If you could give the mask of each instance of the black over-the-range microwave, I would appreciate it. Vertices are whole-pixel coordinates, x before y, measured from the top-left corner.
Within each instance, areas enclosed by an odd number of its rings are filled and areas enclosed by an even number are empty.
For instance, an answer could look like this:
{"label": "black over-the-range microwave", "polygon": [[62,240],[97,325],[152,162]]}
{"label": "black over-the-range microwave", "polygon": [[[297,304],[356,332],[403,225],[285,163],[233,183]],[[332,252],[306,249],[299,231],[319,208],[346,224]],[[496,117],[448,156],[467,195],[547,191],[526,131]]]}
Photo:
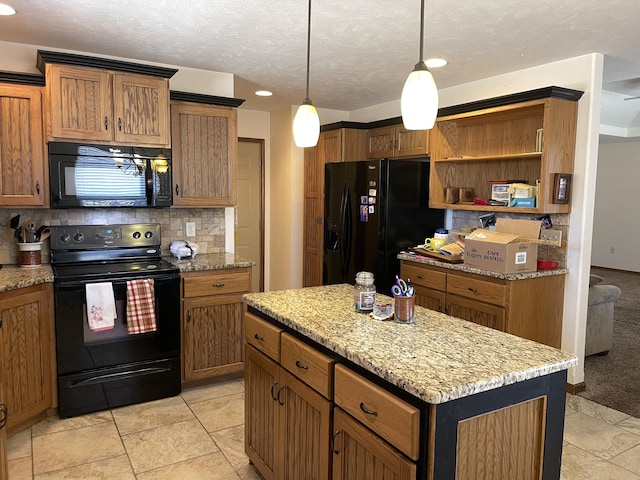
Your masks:
{"label": "black over-the-range microwave", "polygon": [[50,208],[108,207],[169,207],[172,203],[172,190],[171,149],[124,146],[94,145],[57,142],[52,142],[48,144],[49,158],[50,188]]}

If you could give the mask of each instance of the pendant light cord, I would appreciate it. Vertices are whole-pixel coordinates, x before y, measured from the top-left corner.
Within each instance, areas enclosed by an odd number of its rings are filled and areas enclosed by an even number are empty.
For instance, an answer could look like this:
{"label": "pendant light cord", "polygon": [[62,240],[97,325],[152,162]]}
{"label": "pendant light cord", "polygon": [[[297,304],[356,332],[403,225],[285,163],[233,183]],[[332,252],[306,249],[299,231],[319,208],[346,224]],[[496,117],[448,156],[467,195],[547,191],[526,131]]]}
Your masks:
{"label": "pendant light cord", "polygon": [[421,6],[420,27],[420,55],[419,60],[420,62],[424,61],[423,51],[424,43],[424,7],[425,1],[421,0]]}
{"label": "pendant light cord", "polygon": [[311,18],[311,0],[309,0],[308,13],[308,23],[307,46],[307,53],[306,76],[306,91],[305,100],[309,100],[309,85],[310,63],[310,40]]}

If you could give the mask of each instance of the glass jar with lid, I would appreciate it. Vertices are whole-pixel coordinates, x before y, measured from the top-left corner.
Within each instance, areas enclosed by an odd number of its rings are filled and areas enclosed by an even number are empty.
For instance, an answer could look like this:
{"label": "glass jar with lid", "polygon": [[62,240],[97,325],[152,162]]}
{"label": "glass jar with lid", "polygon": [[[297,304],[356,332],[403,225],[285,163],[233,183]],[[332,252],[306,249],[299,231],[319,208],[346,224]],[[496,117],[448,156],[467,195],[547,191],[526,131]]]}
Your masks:
{"label": "glass jar with lid", "polygon": [[358,272],[356,276],[356,283],[354,287],[354,309],[358,312],[362,312],[367,313],[372,311],[375,301],[375,295],[376,291],[374,283],[374,274],[370,272]]}

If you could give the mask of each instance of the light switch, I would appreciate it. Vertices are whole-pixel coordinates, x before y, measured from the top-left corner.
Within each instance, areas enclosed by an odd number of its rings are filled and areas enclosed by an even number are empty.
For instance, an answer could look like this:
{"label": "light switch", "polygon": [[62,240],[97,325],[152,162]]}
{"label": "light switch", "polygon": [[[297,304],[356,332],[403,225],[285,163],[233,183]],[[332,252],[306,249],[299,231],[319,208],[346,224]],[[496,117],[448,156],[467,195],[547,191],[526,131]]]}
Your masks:
{"label": "light switch", "polygon": [[196,235],[196,233],[195,222],[186,222],[186,236],[189,237],[195,237]]}

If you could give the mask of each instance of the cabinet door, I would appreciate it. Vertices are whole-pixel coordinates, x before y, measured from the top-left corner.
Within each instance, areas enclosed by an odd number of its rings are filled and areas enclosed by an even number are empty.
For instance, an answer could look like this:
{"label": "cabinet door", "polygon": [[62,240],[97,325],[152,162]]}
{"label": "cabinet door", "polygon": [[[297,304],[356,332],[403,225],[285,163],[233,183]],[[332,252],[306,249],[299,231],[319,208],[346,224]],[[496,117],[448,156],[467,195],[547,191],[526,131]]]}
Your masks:
{"label": "cabinet door", "polygon": [[281,462],[278,478],[286,479],[329,480],[330,472],[330,458],[329,449],[331,429],[330,422],[331,404],[319,394],[282,368],[280,374],[280,379],[285,388],[284,403],[281,421],[282,440],[281,445],[282,451],[279,457]]}
{"label": "cabinet door", "polygon": [[445,312],[445,293],[440,291],[414,285],[414,287],[416,294],[416,305],[440,312]]}
{"label": "cabinet door", "polygon": [[174,194],[173,207],[213,207],[234,206],[236,202],[237,160],[237,111],[232,108],[186,103],[172,104],[171,117]]}
{"label": "cabinet door", "polygon": [[243,347],[244,343],[242,315],[243,309],[241,296],[221,296],[190,298],[185,300],[183,322],[183,382],[204,379],[241,371],[243,367]]}
{"label": "cabinet door", "polygon": [[50,331],[51,325],[48,293],[43,284],[15,291],[8,292],[0,297],[0,363],[3,373],[0,380],[4,394],[3,400],[8,410],[7,428],[11,429],[44,413],[51,407],[52,397],[52,377],[50,367],[52,360],[50,350]]}
{"label": "cabinet door", "polygon": [[396,126],[396,146],[395,157],[399,157],[423,155],[427,155],[429,152],[429,130],[408,130],[401,126]]}
{"label": "cabinet door", "polygon": [[279,427],[281,408],[277,398],[282,398],[283,387],[279,382],[279,366],[251,346],[246,344],[245,367],[244,377],[245,383],[245,451],[250,460],[260,472],[265,480],[276,480],[277,476],[278,448],[280,436]]}
{"label": "cabinet door", "polygon": [[343,139],[342,134],[342,130],[338,129],[323,132],[321,133],[318,144],[318,148],[320,157],[322,159],[323,165],[327,163],[338,163],[343,162],[342,153],[342,143]]}
{"label": "cabinet door", "polygon": [[37,87],[5,85],[0,85],[0,206],[43,206],[45,202],[45,183],[44,144],[42,125],[41,89]]}
{"label": "cabinet door", "polygon": [[324,178],[324,163],[318,151],[319,147],[305,148],[304,157],[304,204],[303,257],[303,287],[322,285],[323,237],[323,200]]}
{"label": "cabinet door", "polygon": [[473,300],[455,295],[446,294],[446,313],[453,316],[502,331],[506,331],[506,313],[505,308]]}
{"label": "cabinet door", "polygon": [[108,141],[113,139],[112,109],[111,98],[111,77],[108,71],[97,69],[50,64],[46,66],[46,80],[49,99],[51,138],[56,139],[70,139],[86,141]]}
{"label": "cabinet door", "polygon": [[387,158],[395,156],[396,126],[391,126],[389,127],[382,127],[369,130],[367,137],[367,158],[371,159],[376,158]]}
{"label": "cabinet door", "polygon": [[128,144],[170,147],[169,112],[169,83],[167,79],[148,76],[117,74],[113,74],[114,128],[114,141]]}
{"label": "cabinet door", "polygon": [[416,476],[416,465],[373,433],[337,407],[334,412],[333,459],[333,480],[366,480],[375,478],[381,480],[414,480]]}

